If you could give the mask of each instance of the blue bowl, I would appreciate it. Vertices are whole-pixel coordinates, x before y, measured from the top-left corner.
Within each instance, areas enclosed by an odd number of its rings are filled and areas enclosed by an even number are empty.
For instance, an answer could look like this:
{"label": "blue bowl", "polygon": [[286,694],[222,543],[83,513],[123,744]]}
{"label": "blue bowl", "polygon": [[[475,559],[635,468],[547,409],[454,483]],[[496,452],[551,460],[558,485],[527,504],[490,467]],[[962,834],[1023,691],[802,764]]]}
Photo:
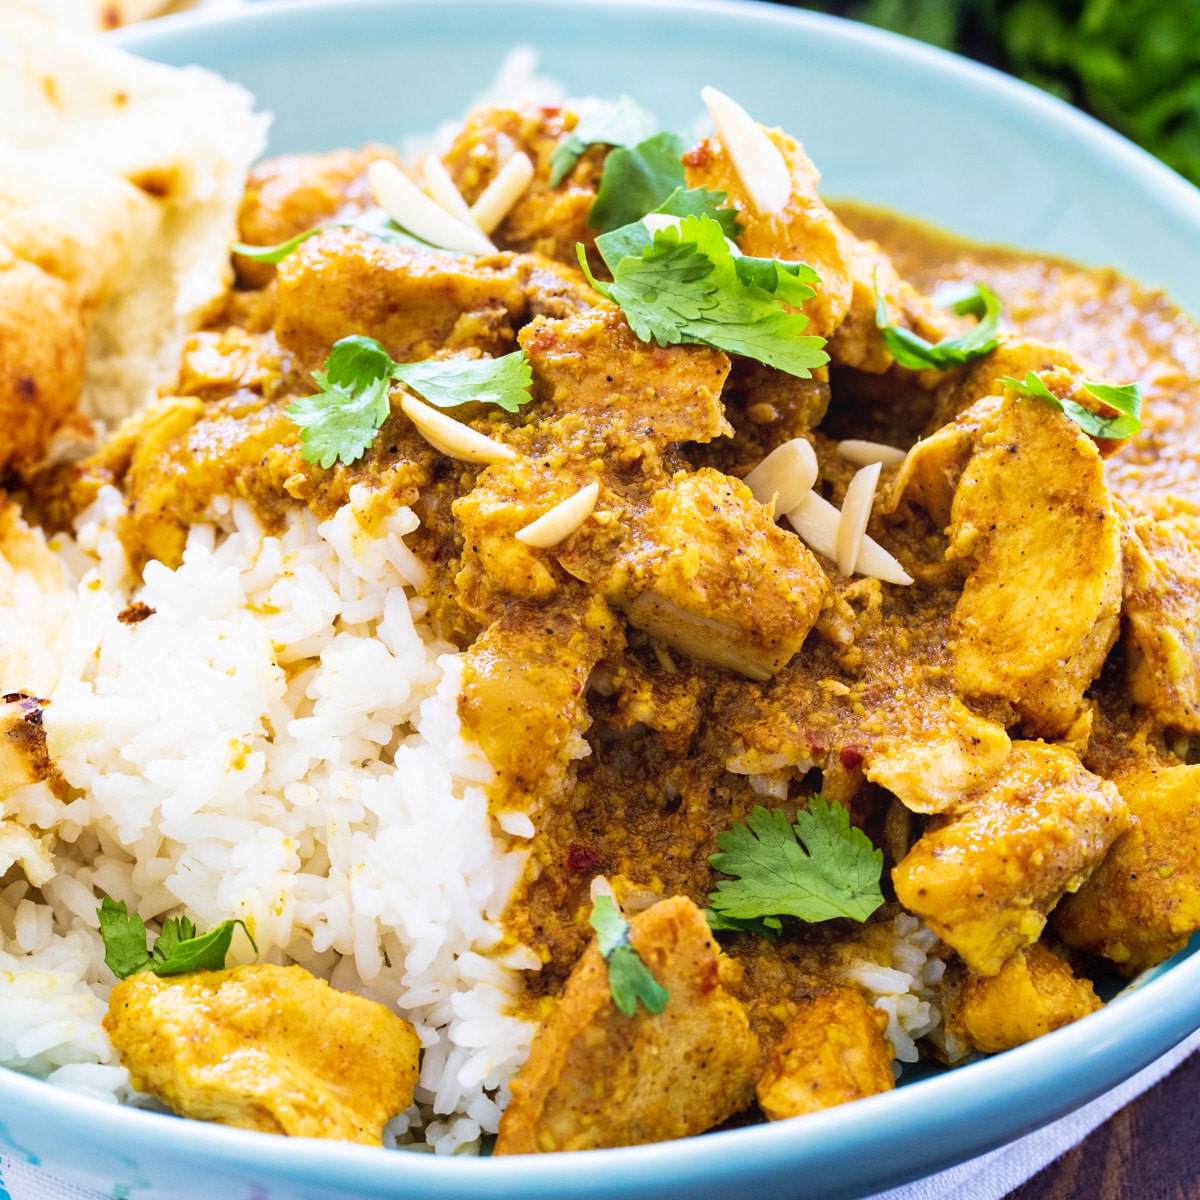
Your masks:
{"label": "blue bowl", "polygon": [[[840,21],[759,4],[668,0],[343,0],[309,5],[258,5],[230,16],[184,16],[121,32],[113,40],[138,53],[173,64],[201,63],[247,85],[276,116],[271,151],[283,152],[398,139],[459,114],[517,42],[538,48],[543,71],[563,79],[575,94],[633,94],[668,123],[685,126],[699,113],[698,87],[708,82],[736,96],[759,118],[800,136],[825,174],[824,191],[905,212],[973,238],[1059,254],[1160,285],[1194,313],[1200,313],[1200,274],[1193,269],[1200,238],[1200,192],[1130,144],[1060,102],[987,69],[910,41]],[[0,1151],[113,1194],[274,1198],[401,1197],[447,1200],[600,1196],[641,1200],[797,1197],[819,1200],[859,1197],[951,1165],[1030,1131],[1111,1088],[1200,1027],[1200,940],[1141,980],[1102,1011],[1024,1047],[860,1102],[792,1121],[619,1151],[498,1160],[448,1159],[261,1135],[100,1104],[0,1070]]]}

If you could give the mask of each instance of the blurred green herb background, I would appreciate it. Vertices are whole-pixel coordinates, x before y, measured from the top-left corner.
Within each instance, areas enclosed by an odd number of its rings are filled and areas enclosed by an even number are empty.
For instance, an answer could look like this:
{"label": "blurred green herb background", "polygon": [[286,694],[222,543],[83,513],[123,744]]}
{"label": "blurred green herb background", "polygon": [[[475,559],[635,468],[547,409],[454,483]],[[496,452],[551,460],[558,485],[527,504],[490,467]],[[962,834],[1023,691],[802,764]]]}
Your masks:
{"label": "blurred green herb background", "polygon": [[841,0],[797,0],[796,5],[846,16],[972,56],[1014,74],[1080,106],[1125,134],[1195,183],[1200,184],[1200,0]]}

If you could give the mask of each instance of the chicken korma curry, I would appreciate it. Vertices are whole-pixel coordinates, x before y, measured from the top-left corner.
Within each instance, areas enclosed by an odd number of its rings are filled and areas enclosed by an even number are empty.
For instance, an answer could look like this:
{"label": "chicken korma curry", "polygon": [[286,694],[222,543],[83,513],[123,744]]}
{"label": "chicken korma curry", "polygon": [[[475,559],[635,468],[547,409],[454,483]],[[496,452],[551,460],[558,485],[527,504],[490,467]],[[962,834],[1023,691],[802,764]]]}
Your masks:
{"label": "chicken korma curry", "polygon": [[[371,1142],[420,1140],[452,1150],[494,1132],[500,1155],[615,1146],[700,1134],[733,1119],[782,1120],[891,1089],[906,1063],[1004,1051],[1097,1010],[1096,985],[1164,961],[1200,926],[1200,512],[1199,333],[1165,298],[1108,272],[968,245],[870,210],[828,207],[802,144],[705,88],[715,134],[693,145],[632,103],[474,111],[444,153],[407,164],[385,147],[273,159],[253,169],[238,215],[234,284],[218,312],[187,340],[177,378],[87,457],[64,463],[8,427],[0,435],[11,491],[6,555],[59,561],[66,588],[112,596],[78,683],[6,675],[4,787],[39,788],[90,817],[12,817],[36,843],[10,870],[26,897],[96,904],[107,968],[80,969],[110,1001],[102,1024],[133,1086],[189,1116],[273,1131]],[[135,723],[114,734],[125,760],[91,746],[130,665],[175,620],[180,636],[163,667],[200,695],[212,669],[233,682],[187,724],[215,731],[207,760],[150,749]],[[459,850],[451,825],[418,842],[416,805],[468,804],[477,795],[482,843]],[[267,697],[241,712],[255,670]],[[135,779],[161,789],[133,812]],[[202,671],[189,656],[213,629]]]}

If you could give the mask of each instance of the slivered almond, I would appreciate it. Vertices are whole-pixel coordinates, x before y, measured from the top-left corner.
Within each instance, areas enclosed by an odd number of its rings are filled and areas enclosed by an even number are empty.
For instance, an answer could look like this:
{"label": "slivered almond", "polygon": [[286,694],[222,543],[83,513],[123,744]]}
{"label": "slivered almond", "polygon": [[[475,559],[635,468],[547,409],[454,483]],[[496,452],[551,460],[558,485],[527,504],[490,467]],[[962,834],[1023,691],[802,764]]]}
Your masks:
{"label": "slivered almond", "polygon": [[797,506],[818,478],[818,465],[814,450],[806,439],[796,438],[782,444],[774,449],[745,476],[743,480],[759,503],[767,504],[773,494],[777,494],[775,512],[789,513]]}
{"label": "slivered almond", "polygon": [[782,213],[791,195],[791,177],[784,157],[765,132],[742,107],[728,96],[712,87],[704,87],[700,94],[714,122],[717,132],[754,207],[760,213],[778,215]]}
{"label": "slivered almond", "polygon": [[862,547],[881,468],[878,462],[863,467],[855,474],[848,487],[843,503],[838,527],[836,547],[837,551],[836,560],[840,571],[846,575],[854,575]]}
{"label": "slivered almond", "polygon": [[[814,551],[828,558],[837,560],[837,533],[842,515],[836,507],[814,492],[809,492],[795,509],[787,514],[788,521],[803,540]],[[885,582],[901,585],[911,585],[913,580],[894,557],[870,537],[864,537],[856,566],[857,573],[877,578]]]}
{"label": "slivered almond", "polygon": [[516,460],[518,456],[511,448],[486,436],[405,392],[401,396],[400,406],[425,440],[436,449],[453,459],[482,464]]}
{"label": "slivered almond", "polygon": [[558,545],[578,530],[594,510],[599,494],[599,482],[593,482],[580,490],[516,532],[515,537],[524,543],[537,548],[548,549]]}
{"label": "slivered almond", "polygon": [[479,228],[469,206],[438,156],[430,151],[424,158],[422,164],[422,173],[427,190],[434,200],[453,217],[468,227]]}
{"label": "slivered almond", "polygon": [[490,234],[501,223],[512,207],[524,192],[533,178],[534,168],[531,160],[525,152],[518,151],[507,160],[476,201],[471,210],[472,216],[481,229]]}
{"label": "slivered almond", "polygon": [[863,466],[878,463],[884,466],[892,466],[901,465],[907,456],[907,451],[889,445],[866,440],[848,439],[837,443],[838,452],[854,465]]}
{"label": "slivered almond", "polygon": [[368,168],[368,178],[375,201],[404,229],[433,245],[446,249],[476,254],[494,253],[496,248],[479,229],[470,227],[455,218],[422,191],[394,164],[385,160],[377,160]]}

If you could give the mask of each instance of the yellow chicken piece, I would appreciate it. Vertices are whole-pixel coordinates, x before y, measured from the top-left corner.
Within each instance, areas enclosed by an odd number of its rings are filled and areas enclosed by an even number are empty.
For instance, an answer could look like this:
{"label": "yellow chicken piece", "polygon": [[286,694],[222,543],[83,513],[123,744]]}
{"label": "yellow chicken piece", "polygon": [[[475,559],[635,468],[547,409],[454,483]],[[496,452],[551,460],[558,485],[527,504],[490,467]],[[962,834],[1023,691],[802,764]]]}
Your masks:
{"label": "yellow chicken piece", "polygon": [[1113,778],[1128,806],[1135,823],[1115,845],[1093,875],[1075,895],[1065,897],[1054,914],[1054,927],[1068,945],[1110,958],[1128,976],[1160,962],[1184,947],[1190,935],[1200,927],[1200,767],[1151,760],[1132,764]]}
{"label": "yellow chicken piece", "polygon": [[1010,955],[1039,938],[1049,912],[1065,892],[1077,889],[1096,867],[1114,841],[1128,826],[1127,806],[1114,785],[1088,772],[1068,750],[1037,742],[1015,742],[1002,773],[985,791],[964,801],[960,815],[933,818],[927,830],[892,873],[897,897],[908,910],[925,918],[931,928],[961,956],[971,970],[986,976],[996,975]]}
{"label": "yellow chicken piece", "polygon": [[718,979],[720,954],[702,912],[687,898],[672,896],[630,920],[632,944],[656,981],[670,994],[665,1010],[655,1016],[639,1005],[633,1016],[623,1016],[612,1000],[607,969],[594,940],[573,970],[562,997],[534,1042],[529,1058],[512,1084],[513,1098],[501,1121],[496,1154],[514,1154],[633,1145],[699,1134],[747,1107],[753,1099],[761,1052],[742,1002],[728,993]]}
{"label": "yellow chicken piece", "polygon": [[1062,736],[1082,714],[1082,693],[1095,678],[1118,634],[1122,579],[1121,531],[1095,445],[1071,419],[1042,402],[1009,395],[980,437],[954,494],[948,556],[966,564],[969,574],[954,613],[956,686],[964,696],[1010,701],[1028,734],[1045,737]]}
{"label": "yellow chicken piece", "polygon": [[631,519],[629,533],[610,564],[595,560],[577,540],[558,559],[569,572],[598,587],[631,623],[690,656],[762,681],[778,671],[799,649],[816,620],[829,584],[815,557],[797,537],[779,528],[742,482],[705,467],[656,491],[643,511]]}
{"label": "yellow chicken piece", "polygon": [[1191,734],[1200,733],[1200,593],[1200,507],[1167,496],[1131,521],[1127,550],[1128,563],[1123,612],[1126,622],[1130,693],[1134,702],[1147,708],[1158,723]]}
{"label": "yellow chicken piece", "polygon": [[298,966],[256,965],[163,978],[146,971],[134,974],[113,989],[104,1025],[138,1089],[152,1094],[181,1115],[259,1131],[380,1145],[383,1124],[411,1104],[418,1071],[419,1040],[411,1025],[378,1003],[337,991]]}
{"label": "yellow chicken piece", "polygon": [[883,1034],[888,1020],[883,1012],[870,1006],[857,990],[836,987],[799,1001],[799,1011],[788,1023],[756,1087],[758,1103],[770,1121],[803,1115],[893,1089],[895,1082],[891,1067],[893,1053]]}
{"label": "yellow chicken piece", "polygon": [[1038,942],[1012,955],[994,977],[969,975],[946,1015],[947,1025],[963,1036],[977,1049],[991,1054],[1010,1049],[1070,1023],[1102,1007],[1090,980],[1077,978],[1070,966]]}

